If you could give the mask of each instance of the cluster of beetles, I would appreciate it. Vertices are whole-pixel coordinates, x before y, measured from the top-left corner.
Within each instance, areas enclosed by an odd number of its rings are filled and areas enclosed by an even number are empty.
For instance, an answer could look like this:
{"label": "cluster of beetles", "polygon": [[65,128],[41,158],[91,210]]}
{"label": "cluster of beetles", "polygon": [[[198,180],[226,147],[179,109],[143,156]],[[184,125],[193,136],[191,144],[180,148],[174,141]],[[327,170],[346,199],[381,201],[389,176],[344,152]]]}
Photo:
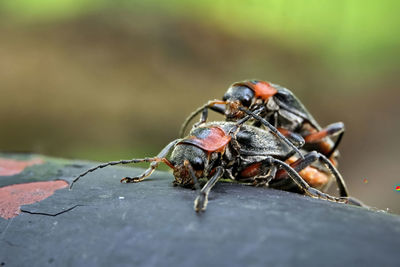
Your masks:
{"label": "cluster of beetles", "polygon": [[[337,169],[338,147],[345,129],[342,122],[333,123],[324,128],[320,126],[311,114],[291,91],[279,85],[259,80],[250,80],[235,83],[229,87],[222,99],[210,101],[193,112],[183,123],[178,139],[171,142],[155,157],[108,162],[89,169],[74,179],[69,188],[83,176],[98,169],[112,165],[145,162],[150,162],[150,167],[137,177],[125,177],[120,182],[137,183],[150,176],[161,162],[169,166],[173,171],[175,185],[197,189],[198,193],[193,205],[196,212],[206,211],[209,192],[219,179],[224,178],[256,186],[262,186],[299,193],[315,198],[336,202],[364,206],[358,199],[350,197],[343,178]],[[207,122],[209,109],[224,116],[224,120],[211,122]],[[333,181],[339,190],[339,197],[324,193]],[[189,133],[185,135],[188,125],[200,113],[200,121],[194,124]],[[206,183],[201,187],[200,180],[206,179]]]}

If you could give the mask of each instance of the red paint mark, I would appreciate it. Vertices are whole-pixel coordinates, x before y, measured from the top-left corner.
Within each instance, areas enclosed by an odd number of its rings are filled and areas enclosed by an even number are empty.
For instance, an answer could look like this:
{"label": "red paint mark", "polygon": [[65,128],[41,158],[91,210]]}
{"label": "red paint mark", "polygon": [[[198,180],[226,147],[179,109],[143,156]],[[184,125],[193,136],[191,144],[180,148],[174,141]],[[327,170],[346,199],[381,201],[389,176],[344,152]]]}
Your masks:
{"label": "red paint mark", "polygon": [[61,189],[67,187],[68,183],[61,180],[55,181],[49,181],[26,183],[22,184],[18,184],[2,187],[0,189],[0,217],[5,219],[9,219],[17,216],[20,212],[20,206],[25,205],[32,204],[43,200],[53,195],[55,190]]}
{"label": "red paint mark", "polygon": [[395,190],[398,191],[400,191],[400,186],[398,186],[400,185],[396,186]]}
{"label": "red paint mark", "polygon": [[364,183],[368,183],[368,181],[365,177],[363,180]]}
{"label": "red paint mark", "polygon": [[27,161],[19,161],[17,160],[0,158],[0,176],[9,176],[18,174],[22,172],[25,168],[36,164],[41,164],[45,162],[43,160],[39,158],[35,158]]}

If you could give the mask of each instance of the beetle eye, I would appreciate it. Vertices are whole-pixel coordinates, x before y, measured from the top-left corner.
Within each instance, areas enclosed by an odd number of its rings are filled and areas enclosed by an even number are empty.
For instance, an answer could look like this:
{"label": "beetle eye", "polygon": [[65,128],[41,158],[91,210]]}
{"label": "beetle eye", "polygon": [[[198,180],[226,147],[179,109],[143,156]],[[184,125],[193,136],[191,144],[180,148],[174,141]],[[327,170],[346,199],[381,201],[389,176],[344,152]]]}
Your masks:
{"label": "beetle eye", "polygon": [[250,107],[252,100],[253,99],[249,96],[245,96],[245,97],[240,100],[242,101],[240,101],[242,105],[246,107]]}
{"label": "beetle eye", "polygon": [[227,101],[228,97],[228,96],[229,95],[225,94],[222,99],[223,101]]}
{"label": "beetle eye", "polygon": [[199,157],[195,157],[194,159],[190,160],[190,162],[194,170],[203,170],[204,168],[204,164],[203,160]]}

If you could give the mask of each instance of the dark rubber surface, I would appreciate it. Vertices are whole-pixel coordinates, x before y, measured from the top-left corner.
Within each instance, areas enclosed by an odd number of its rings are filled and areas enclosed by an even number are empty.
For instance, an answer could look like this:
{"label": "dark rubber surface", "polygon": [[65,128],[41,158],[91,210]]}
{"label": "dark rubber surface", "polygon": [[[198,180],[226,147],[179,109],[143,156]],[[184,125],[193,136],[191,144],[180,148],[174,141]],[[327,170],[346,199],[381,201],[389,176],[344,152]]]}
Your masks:
{"label": "dark rubber surface", "polygon": [[[23,206],[21,215],[7,220],[0,218],[0,264],[7,266],[398,266],[400,242],[400,216],[393,215],[352,206],[313,199],[289,192],[226,183],[218,184],[211,192],[207,212],[197,215],[193,209],[193,201],[196,195],[194,190],[172,187],[172,174],[158,171],[146,181],[136,184],[122,184],[118,181],[125,176],[133,176],[142,170],[133,168],[109,167],[90,174],[76,183],[71,191],[64,189],[57,190],[52,196],[34,204]],[[44,164],[26,168],[22,173],[12,177],[0,176],[0,185],[4,186],[14,180],[21,179],[25,182],[29,181],[63,179],[70,182],[74,176],[94,164],[62,161],[56,162],[46,157]]]}

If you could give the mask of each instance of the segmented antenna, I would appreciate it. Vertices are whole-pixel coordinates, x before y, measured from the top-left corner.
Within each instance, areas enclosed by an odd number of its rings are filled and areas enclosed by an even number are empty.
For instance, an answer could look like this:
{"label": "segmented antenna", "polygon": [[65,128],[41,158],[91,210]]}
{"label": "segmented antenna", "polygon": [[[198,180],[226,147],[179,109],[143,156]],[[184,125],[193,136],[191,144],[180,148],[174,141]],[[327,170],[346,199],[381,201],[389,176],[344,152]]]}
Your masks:
{"label": "segmented antenna", "polygon": [[268,128],[272,133],[283,141],[289,146],[299,155],[301,159],[305,159],[303,155],[297,147],[292,143],[284,136],[272,125],[266,120],[260,116],[251,111],[250,111],[245,108],[238,106],[239,110],[246,113],[249,116],[251,116],[262,123],[264,126],[268,127]]}
{"label": "segmented antenna", "polygon": [[126,164],[144,162],[152,162],[157,161],[160,159],[158,158],[145,158],[141,159],[135,159],[127,160],[113,161],[101,164],[90,169],[82,173],[73,180],[70,185],[69,189],[71,190],[74,183],[76,182],[82,177],[86,175],[91,172],[95,171],[95,170],[109,166],[121,164]]}

